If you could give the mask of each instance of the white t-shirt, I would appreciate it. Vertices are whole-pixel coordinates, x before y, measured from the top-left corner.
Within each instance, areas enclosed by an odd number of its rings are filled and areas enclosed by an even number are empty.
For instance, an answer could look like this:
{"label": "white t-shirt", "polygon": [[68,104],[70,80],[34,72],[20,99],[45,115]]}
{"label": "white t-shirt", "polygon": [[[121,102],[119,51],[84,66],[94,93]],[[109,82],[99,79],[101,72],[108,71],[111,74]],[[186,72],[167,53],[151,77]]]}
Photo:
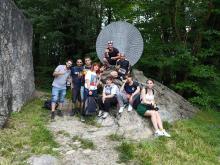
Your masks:
{"label": "white t-shirt", "polygon": [[66,70],[66,66],[64,65],[59,65],[55,70],[55,72],[60,72],[65,73],[64,75],[60,75],[54,78],[54,80],[52,84],[53,87],[56,87],[62,89],[66,89],[66,85],[67,79],[70,75],[71,71],[70,69],[68,70]]}
{"label": "white t-shirt", "polygon": [[[88,70],[85,76],[85,88],[89,89],[90,90],[97,90],[97,87],[98,77],[96,73],[89,70],[89,72]],[[86,81],[89,80],[90,84],[90,88],[88,88]]]}
{"label": "white t-shirt", "polygon": [[118,94],[119,89],[118,89],[117,85],[113,84],[109,85],[105,85],[103,89],[103,92],[107,95],[113,95],[111,94],[115,95]]}

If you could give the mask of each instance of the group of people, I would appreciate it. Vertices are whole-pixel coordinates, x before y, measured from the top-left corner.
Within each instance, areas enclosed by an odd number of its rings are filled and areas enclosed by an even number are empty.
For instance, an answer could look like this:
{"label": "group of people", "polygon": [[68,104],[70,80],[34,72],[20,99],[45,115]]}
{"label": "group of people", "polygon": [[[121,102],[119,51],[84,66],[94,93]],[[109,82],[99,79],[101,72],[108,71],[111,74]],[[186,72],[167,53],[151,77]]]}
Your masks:
{"label": "group of people", "polygon": [[[101,66],[97,63],[92,63],[91,57],[85,57],[84,60],[85,66],[82,59],[77,59],[76,66],[72,66],[73,64],[72,60],[67,60],[65,65],[60,65],[54,70],[53,76],[55,77],[52,86],[52,104],[51,119],[54,120],[55,116],[56,104],[59,103],[59,110],[57,110],[57,115],[62,116],[62,109],[67,87],[66,83],[70,81],[72,93],[72,100],[73,106],[69,116],[73,116],[77,111],[77,106],[80,110],[81,117],[81,121],[84,121],[84,115],[85,103],[88,97],[93,97],[97,98],[97,103],[99,107],[98,117],[104,119],[108,117],[110,111],[113,106],[118,107],[118,113],[122,114],[124,110],[126,105],[128,105],[127,111],[129,112],[135,109],[138,114],[144,117],[150,117],[155,131],[155,136],[163,136],[170,137],[170,135],[164,130],[160,115],[158,112],[158,108],[155,103],[153,85],[154,87],[154,80],[147,80],[146,85],[147,86],[140,88],[139,83],[134,81],[130,73],[130,69],[131,69],[129,61],[126,58],[124,53],[120,53],[117,48],[113,47],[113,41],[108,41],[107,47],[104,54],[103,59],[103,66]],[[102,72],[110,68],[116,70],[110,73],[103,84],[102,80]],[[123,82],[123,85],[120,87],[114,83],[116,78]],[[97,93],[99,87],[103,88],[101,94]],[[134,102],[138,103],[134,107]]]}

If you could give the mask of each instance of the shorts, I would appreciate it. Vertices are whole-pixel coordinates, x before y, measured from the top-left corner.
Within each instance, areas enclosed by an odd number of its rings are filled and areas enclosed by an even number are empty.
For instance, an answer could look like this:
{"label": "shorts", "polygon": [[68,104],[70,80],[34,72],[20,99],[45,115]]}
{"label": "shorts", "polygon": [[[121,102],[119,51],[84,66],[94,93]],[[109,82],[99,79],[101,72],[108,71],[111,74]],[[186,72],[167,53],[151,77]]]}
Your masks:
{"label": "shorts", "polygon": [[58,103],[56,102],[63,103],[66,95],[66,89],[56,88],[58,87],[52,87],[52,97],[51,102],[54,103]]}
{"label": "shorts", "polygon": [[106,57],[107,60],[110,65],[116,65],[116,61],[118,60],[114,60],[109,57]]}
{"label": "shorts", "polygon": [[75,103],[76,103],[77,99],[80,103],[81,99],[81,86],[74,86],[74,88],[72,88],[72,102]]}
{"label": "shorts", "polygon": [[139,115],[144,116],[145,116],[145,112],[149,110],[153,110],[154,108],[151,104],[147,104],[147,105],[141,103],[142,104],[140,104],[137,106],[137,110],[136,110]]}

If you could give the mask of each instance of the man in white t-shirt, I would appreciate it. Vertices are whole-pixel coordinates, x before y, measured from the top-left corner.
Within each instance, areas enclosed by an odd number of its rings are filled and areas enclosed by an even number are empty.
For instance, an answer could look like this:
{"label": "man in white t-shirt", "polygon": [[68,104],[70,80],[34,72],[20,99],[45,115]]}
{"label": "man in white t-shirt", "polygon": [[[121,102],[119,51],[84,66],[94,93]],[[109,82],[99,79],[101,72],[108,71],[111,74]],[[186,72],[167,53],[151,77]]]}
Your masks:
{"label": "man in white t-shirt", "polygon": [[62,116],[62,111],[63,103],[65,98],[66,92],[66,86],[67,80],[71,81],[70,78],[71,71],[70,68],[72,65],[72,60],[67,60],[66,63],[66,65],[61,65],[57,66],[57,67],[53,73],[54,78],[55,77],[53,82],[52,85],[52,96],[51,103],[52,101],[51,110],[52,110],[51,115],[51,120],[54,120],[55,116],[55,111],[56,103],[59,103],[59,108],[60,108],[57,113],[60,116]]}

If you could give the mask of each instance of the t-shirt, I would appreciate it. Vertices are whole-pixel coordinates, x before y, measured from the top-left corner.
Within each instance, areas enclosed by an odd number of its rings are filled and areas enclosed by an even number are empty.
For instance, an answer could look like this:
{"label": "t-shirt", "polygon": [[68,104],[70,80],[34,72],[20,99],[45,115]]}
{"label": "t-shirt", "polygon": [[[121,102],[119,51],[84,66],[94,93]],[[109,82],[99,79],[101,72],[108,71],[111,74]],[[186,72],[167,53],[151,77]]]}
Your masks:
{"label": "t-shirt", "polygon": [[54,78],[54,80],[52,84],[53,87],[56,87],[62,89],[66,89],[66,85],[67,79],[70,75],[71,71],[70,69],[68,70],[66,70],[66,66],[64,65],[59,65],[55,70],[55,72],[60,72],[65,73],[64,75],[60,75]]}
{"label": "t-shirt", "polygon": [[111,59],[111,57],[116,57],[117,56],[119,52],[118,49],[113,47],[113,49],[111,52],[110,49],[108,53],[109,57],[110,60],[109,61],[110,65],[116,65],[117,58],[116,60]]}
{"label": "t-shirt", "polygon": [[87,72],[87,71],[91,70],[92,65],[91,67],[90,65],[89,67],[85,65],[83,67],[83,76],[81,77],[81,81],[82,87],[85,83],[85,76]]}
{"label": "t-shirt", "polygon": [[113,95],[111,94],[116,95],[117,94],[119,90],[117,86],[114,84],[110,84],[112,85],[105,85],[103,89],[103,92],[107,95]]}
{"label": "t-shirt", "polygon": [[126,84],[125,82],[124,89],[127,94],[133,94],[135,92],[139,85],[137,82],[133,82],[134,83],[130,86],[127,82]]}
{"label": "t-shirt", "polygon": [[87,83],[85,83],[85,88],[86,88],[90,90],[97,90],[97,87],[98,77],[96,73],[89,70],[89,72],[88,70],[85,76],[85,80],[87,80],[88,79],[90,83],[90,88],[88,88]]}
{"label": "t-shirt", "polygon": [[72,79],[74,86],[81,86],[82,84],[82,79],[80,75],[80,77],[78,76],[81,72],[82,74],[83,68],[82,66],[75,66],[71,68],[71,73]]}
{"label": "t-shirt", "polygon": [[117,61],[117,65],[120,65],[120,67],[118,71],[118,72],[122,74],[126,74],[128,71],[130,65],[128,60],[124,59],[126,60],[121,60]]}

